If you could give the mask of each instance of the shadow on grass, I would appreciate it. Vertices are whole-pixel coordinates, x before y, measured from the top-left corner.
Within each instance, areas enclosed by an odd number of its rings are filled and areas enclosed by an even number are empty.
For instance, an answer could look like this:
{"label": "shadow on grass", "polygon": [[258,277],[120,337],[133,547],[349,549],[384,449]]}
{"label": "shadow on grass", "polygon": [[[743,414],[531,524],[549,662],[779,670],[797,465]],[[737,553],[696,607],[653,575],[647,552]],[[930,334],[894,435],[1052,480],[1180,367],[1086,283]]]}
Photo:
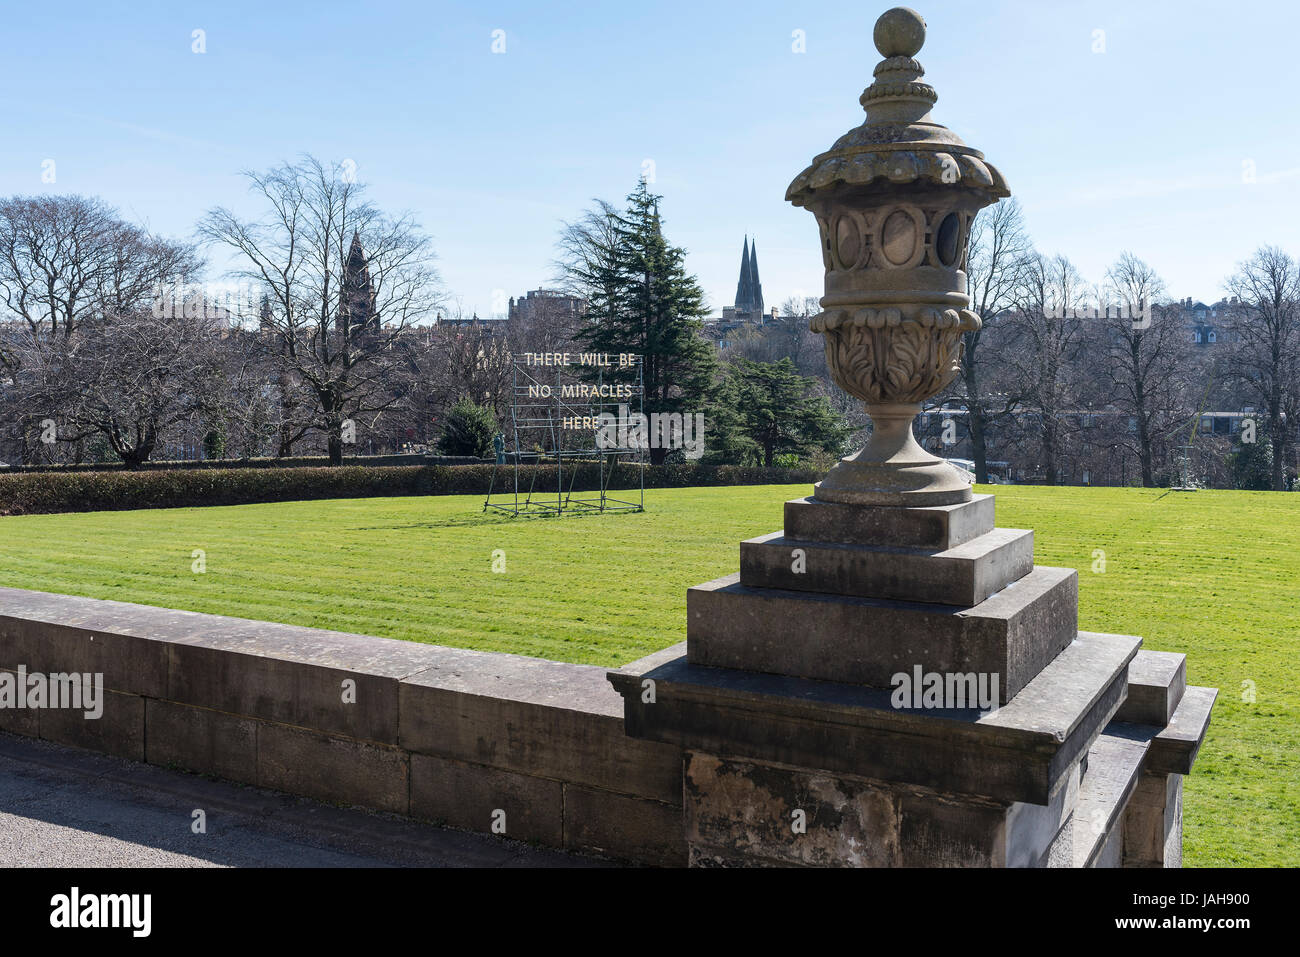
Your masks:
{"label": "shadow on grass", "polygon": [[363,531],[378,530],[424,529],[466,527],[485,527],[538,520],[573,519],[580,518],[645,515],[644,511],[619,510],[602,512],[594,510],[576,510],[558,515],[552,512],[535,512],[516,516],[498,513],[480,513],[425,522],[371,526],[352,526],[356,530]]}

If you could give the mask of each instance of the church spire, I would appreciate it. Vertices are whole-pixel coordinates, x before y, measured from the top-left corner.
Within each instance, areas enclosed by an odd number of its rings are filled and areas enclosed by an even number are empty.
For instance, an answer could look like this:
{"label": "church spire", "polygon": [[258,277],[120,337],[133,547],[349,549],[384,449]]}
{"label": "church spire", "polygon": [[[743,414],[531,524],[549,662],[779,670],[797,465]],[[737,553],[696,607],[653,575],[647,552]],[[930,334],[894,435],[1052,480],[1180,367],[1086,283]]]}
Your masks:
{"label": "church spire", "polygon": [[750,270],[750,300],[751,309],[756,318],[761,322],[764,306],[761,284],[758,271],[756,246],[756,242],[750,246],[750,258],[749,262]]}
{"label": "church spire", "polygon": [[757,265],[756,243],[750,244],[746,234],[743,247],[742,260],[735,304],[735,311],[738,316],[743,315],[752,320],[761,321],[763,310],[763,300]]}
{"label": "church spire", "polygon": [[735,303],[735,311],[744,312],[749,310],[749,305],[752,294],[751,278],[752,274],[748,238],[746,234],[744,241],[742,259]]}
{"label": "church spire", "polygon": [[374,310],[375,292],[358,232],[354,231],[348,255],[343,266],[340,288],[339,314],[337,323],[338,331],[347,337],[364,332],[379,332],[379,319]]}

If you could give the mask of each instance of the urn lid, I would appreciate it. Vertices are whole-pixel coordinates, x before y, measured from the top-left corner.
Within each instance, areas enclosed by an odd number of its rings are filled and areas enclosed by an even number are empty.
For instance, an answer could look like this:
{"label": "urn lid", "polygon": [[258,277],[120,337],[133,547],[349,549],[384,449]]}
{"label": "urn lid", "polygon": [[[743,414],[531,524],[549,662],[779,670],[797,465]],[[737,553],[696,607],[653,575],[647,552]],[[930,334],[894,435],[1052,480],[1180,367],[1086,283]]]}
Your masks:
{"label": "urn lid", "polygon": [[867,116],[864,122],[838,139],[829,151],[822,153],[790,184],[785,199],[798,206],[806,206],[817,197],[846,186],[882,186],[926,181],[941,186],[972,188],[988,193],[988,202],[1010,195],[1005,179],[978,151],[965,145],[958,135],[931,119],[929,113],[938,96],[933,87],[921,81],[925,71],[915,57],[924,43],[926,23],[918,13],[904,6],[886,11],[875,24],[873,40],[884,59],[874,68],[874,81],[859,98]]}

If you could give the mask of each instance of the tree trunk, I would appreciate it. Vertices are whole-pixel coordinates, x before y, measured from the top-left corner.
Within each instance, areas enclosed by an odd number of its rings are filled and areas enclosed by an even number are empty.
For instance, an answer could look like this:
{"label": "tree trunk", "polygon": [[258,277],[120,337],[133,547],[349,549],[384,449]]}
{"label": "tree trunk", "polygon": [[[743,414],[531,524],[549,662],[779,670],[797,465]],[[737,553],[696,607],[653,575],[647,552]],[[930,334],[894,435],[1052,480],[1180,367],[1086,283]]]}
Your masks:
{"label": "tree trunk", "polygon": [[[1270,400],[1270,437],[1273,453],[1271,481],[1271,488],[1275,491],[1286,491],[1285,476],[1285,464],[1284,457],[1286,445],[1282,415],[1280,397]],[[1278,391],[1275,384],[1274,393]]]}
{"label": "tree trunk", "polygon": [[1135,414],[1137,426],[1142,486],[1148,488],[1155,487],[1153,464],[1152,442],[1146,408],[1145,378],[1142,369],[1142,334],[1139,330],[1133,334],[1130,346],[1130,354],[1134,388]]}
{"label": "tree trunk", "polygon": [[983,406],[979,403],[968,404],[968,428],[977,483],[988,484],[986,425]]}
{"label": "tree trunk", "polygon": [[[988,483],[986,428],[987,424],[985,410],[979,398],[979,388],[975,364],[971,362],[963,366],[963,376],[965,380],[967,398],[966,402],[968,429],[971,445],[977,483],[984,484]],[[974,349],[967,333],[966,342],[967,353],[973,358]]]}
{"label": "tree trunk", "polygon": [[1043,425],[1043,451],[1045,459],[1045,480],[1047,485],[1054,486],[1058,484],[1059,478],[1056,461],[1057,457],[1057,432],[1054,415],[1045,414]]}
{"label": "tree trunk", "polygon": [[1153,464],[1152,445],[1148,423],[1141,403],[1137,420],[1140,459],[1143,487],[1150,488],[1155,487]]}
{"label": "tree trunk", "polygon": [[153,450],[154,445],[153,442],[146,442],[122,453],[123,465],[128,469],[135,469],[148,460]]}

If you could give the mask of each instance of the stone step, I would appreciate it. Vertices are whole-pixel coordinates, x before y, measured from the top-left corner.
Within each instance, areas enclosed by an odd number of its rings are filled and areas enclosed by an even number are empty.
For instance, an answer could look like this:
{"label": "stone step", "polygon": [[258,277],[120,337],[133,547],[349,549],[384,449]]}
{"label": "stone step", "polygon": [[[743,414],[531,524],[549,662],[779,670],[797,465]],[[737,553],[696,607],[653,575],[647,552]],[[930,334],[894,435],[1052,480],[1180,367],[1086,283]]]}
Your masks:
{"label": "stone step", "polygon": [[964,543],[943,551],[803,541],[778,532],[740,543],[740,582],[747,586],[947,604],[965,607],[974,606],[1030,573],[1033,567],[1033,532],[1028,530],[995,529]]}
{"label": "stone step", "polygon": [[1135,656],[1129,670],[1128,697],[1116,717],[1117,721],[1163,727],[1169,723],[1180,703],[1186,689],[1185,655],[1144,649]]}
{"label": "stone step", "polygon": [[692,664],[678,646],[675,657],[655,660],[647,671],[639,667],[609,672],[609,680],[623,696],[627,729],[631,735],[676,744],[686,749],[715,753],[724,741],[728,751],[758,761],[907,784],[1004,801],[1049,806],[1077,768],[1078,762],[1109,722],[1124,696],[1126,667],[1141,643],[1138,637],[1082,632],[1008,704],[994,711],[894,708],[891,691],[831,681],[814,680]]}
{"label": "stone step", "polygon": [[1218,694],[1218,688],[1190,686],[1186,690],[1168,723],[1152,740],[1148,761],[1148,770],[1154,774],[1189,774],[1209,727],[1213,706]]}
{"label": "stone step", "polygon": [[692,664],[892,688],[896,673],[912,674],[917,665],[926,673],[997,675],[1000,702],[1009,701],[1073,640],[1077,631],[1077,573],[1072,569],[1040,567],[973,608],[745,586],[736,573],[687,590],[687,649]]}
{"label": "stone step", "polygon": [[1146,743],[1110,733],[1101,733],[1089,749],[1071,824],[1057,840],[1068,841],[1068,854],[1048,854],[1054,864],[1079,868],[1094,867],[1119,867],[1122,861],[1124,812],[1139,782],[1147,749]]}
{"label": "stone step", "polygon": [[863,545],[878,545],[943,551],[957,546],[994,530],[994,496],[986,494],[974,496],[970,501],[948,506],[910,507],[861,506],[821,501],[812,496],[786,501],[784,511],[784,529],[787,536],[798,540]]}
{"label": "stone step", "polygon": [[1107,732],[1148,742],[1147,772],[1154,775],[1189,774],[1208,730],[1218,688],[1189,686],[1167,724],[1138,724],[1121,721],[1118,714]]}

